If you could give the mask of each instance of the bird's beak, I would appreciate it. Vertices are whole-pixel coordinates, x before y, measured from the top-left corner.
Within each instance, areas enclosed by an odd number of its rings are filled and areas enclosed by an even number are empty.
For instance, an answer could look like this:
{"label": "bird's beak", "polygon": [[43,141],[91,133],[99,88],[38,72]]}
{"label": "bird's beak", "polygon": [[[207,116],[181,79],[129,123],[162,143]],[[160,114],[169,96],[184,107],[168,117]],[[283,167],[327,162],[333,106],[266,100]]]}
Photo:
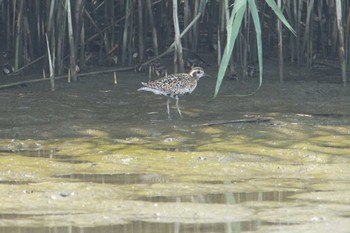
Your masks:
{"label": "bird's beak", "polygon": [[206,73],[203,73],[205,74],[201,77],[209,77],[210,78],[212,76]]}

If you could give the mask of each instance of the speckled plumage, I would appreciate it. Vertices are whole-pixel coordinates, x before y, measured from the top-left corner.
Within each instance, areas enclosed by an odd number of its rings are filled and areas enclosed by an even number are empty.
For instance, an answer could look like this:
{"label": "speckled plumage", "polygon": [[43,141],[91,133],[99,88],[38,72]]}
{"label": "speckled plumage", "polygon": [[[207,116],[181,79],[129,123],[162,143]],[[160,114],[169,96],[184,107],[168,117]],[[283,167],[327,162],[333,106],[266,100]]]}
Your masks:
{"label": "speckled plumage", "polygon": [[[138,91],[149,91],[155,94],[160,95],[164,95],[174,99],[176,99],[176,104],[179,115],[182,116],[181,112],[178,105],[179,97],[184,95],[191,94],[195,89],[200,78],[206,75],[204,71],[201,67],[193,67],[189,73],[172,74],[156,80],[155,81],[151,81],[147,83],[142,82],[143,87],[139,88]],[[168,99],[167,104],[167,108],[168,116],[170,116],[170,112],[169,107],[170,99]]]}

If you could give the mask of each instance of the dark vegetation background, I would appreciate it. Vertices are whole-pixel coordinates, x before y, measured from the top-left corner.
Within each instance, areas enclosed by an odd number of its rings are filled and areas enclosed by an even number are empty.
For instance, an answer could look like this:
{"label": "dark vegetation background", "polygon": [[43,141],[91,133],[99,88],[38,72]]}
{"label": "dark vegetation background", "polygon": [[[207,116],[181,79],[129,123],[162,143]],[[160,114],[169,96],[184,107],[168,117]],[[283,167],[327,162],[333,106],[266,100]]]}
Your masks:
{"label": "dark vegetation background", "polygon": [[[227,2],[218,0],[58,0],[19,0],[15,1],[3,0],[0,5],[1,58],[0,62],[4,75],[16,75],[36,71],[41,77],[43,71],[48,76],[60,76],[69,74],[74,81],[78,72],[88,72],[93,68],[105,66],[115,68],[128,67],[132,69],[165,52],[169,56],[173,56],[172,50],[168,50],[172,43],[179,39],[173,23],[179,21],[180,34],[190,24],[189,30],[182,36],[180,49],[185,62],[174,59],[174,71],[181,70],[187,59],[196,58],[200,59],[203,53],[212,54],[218,66],[227,40],[226,28],[232,7],[236,1],[231,0]],[[341,71],[341,64],[349,65],[350,1],[278,0],[276,2],[295,31],[296,36],[283,27],[279,30],[277,17],[265,1],[255,1],[258,8],[262,31],[264,58],[277,57],[281,60],[316,69],[320,66],[326,66]],[[228,74],[236,73],[237,67],[245,72],[257,62],[256,37],[249,8],[247,8],[229,67]],[[346,86],[346,75],[338,78]],[[243,76],[250,73],[242,72]],[[177,52],[179,47],[175,45]]]}

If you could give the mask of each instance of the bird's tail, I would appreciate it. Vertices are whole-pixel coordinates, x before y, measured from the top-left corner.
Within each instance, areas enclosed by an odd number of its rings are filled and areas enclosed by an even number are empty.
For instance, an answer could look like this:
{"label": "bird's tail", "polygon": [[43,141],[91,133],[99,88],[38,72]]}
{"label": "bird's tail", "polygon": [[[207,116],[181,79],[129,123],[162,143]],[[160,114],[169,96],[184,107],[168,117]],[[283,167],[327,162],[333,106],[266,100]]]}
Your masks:
{"label": "bird's tail", "polygon": [[138,91],[152,91],[153,93],[153,89],[149,87],[145,86],[146,87],[142,87],[137,90]]}
{"label": "bird's tail", "polygon": [[166,95],[168,94],[164,92],[164,91],[156,89],[146,86],[144,87],[142,87],[137,90],[140,91],[147,91],[152,92],[157,95]]}

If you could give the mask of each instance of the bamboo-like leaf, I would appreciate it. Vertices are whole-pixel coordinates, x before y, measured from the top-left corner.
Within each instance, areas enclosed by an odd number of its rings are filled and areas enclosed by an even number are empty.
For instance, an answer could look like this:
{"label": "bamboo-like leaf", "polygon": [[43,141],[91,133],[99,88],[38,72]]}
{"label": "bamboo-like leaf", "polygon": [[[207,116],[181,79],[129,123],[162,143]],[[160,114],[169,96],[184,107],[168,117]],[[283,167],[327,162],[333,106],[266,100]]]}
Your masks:
{"label": "bamboo-like leaf", "polygon": [[[220,88],[223,79],[228,65],[228,63],[231,57],[236,38],[240,28],[245,11],[247,6],[247,2],[249,2],[250,10],[253,20],[257,38],[258,57],[259,67],[259,85],[257,89],[252,93],[247,95],[254,94],[261,87],[262,83],[263,66],[262,63],[262,47],[261,30],[261,26],[259,18],[258,11],[255,0],[236,0],[233,7],[229,21],[227,26],[227,30],[228,38],[227,43],[219,69],[215,90],[214,97],[216,97]],[[282,12],[273,0],[266,0],[267,4],[270,6],[277,16],[293,34],[296,34],[294,30],[287,21]],[[239,96],[248,96],[246,95],[236,95]]]}
{"label": "bamboo-like leaf", "polygon": [[275,1],[276,0],[266,0],[266,2],[271,8],[275,13],[281,22],[295,35],[296,35],[296,33],[289,23],[288,22],[284,16],[282,11],[280,10]]}
{"label": "bamboo-like leaf", "polygon": [[226,48],[225,48],[219,69],[216,85],[215,90],[214,97],[216,97],[220,88],[223,79],[230,59],[232,54],[233,48],[238,34],[243,18],[244,14],[246,10],[247,0],[236,0],[233,8],[231,14],[227,27],[227,31],[228,37]]}

